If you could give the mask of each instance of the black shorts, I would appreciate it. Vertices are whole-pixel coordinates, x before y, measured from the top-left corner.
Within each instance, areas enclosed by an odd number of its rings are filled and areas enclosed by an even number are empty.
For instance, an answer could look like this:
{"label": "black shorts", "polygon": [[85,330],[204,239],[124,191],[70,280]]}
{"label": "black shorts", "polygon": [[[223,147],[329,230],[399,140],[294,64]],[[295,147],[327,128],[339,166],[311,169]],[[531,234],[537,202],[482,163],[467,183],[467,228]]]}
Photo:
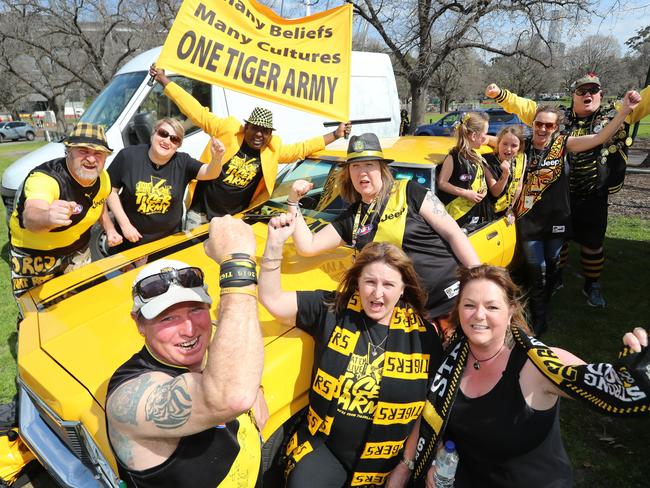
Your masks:
{"label": "black shorts", "polygon": [[591,195],[585,198],[577,198],[572,196],[571,201],[571,214],[573,230],[573,240],[581,245],[591,249],[597,249],[602,247],[604,240],[607,227],[608,213],[608,194],[603,195]]}

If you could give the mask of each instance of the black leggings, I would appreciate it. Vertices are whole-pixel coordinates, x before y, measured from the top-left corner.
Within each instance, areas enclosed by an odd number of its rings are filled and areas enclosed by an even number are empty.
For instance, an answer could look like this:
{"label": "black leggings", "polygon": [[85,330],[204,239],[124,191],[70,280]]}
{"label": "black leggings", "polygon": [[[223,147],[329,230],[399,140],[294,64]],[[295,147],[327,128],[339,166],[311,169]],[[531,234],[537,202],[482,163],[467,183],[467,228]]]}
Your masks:
{"label": "black leggings", "polygon": [[343,466],[324,443],[313,451],[302,458],[291,472],[287,480],[287,488],[340,488],[345,485],[348,474]]}

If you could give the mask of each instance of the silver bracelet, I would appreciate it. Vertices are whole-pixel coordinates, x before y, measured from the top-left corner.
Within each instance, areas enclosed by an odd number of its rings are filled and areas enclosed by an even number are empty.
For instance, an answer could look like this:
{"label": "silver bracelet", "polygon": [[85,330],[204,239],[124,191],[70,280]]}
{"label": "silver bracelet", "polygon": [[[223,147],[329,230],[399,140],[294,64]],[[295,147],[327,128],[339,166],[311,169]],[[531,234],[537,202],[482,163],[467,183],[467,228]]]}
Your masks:
{"label": "silver bracelet", "polygon": [[287,206],[299,207],[300,205],[300,203],[299,202],[295,202],[288,200],[286,202]]}
{"label": "silver bracelet", "polygon": [[269,262],[282,261],[283,257],[273,258],[268,257],[263,255],[262,258],[262,262]]}

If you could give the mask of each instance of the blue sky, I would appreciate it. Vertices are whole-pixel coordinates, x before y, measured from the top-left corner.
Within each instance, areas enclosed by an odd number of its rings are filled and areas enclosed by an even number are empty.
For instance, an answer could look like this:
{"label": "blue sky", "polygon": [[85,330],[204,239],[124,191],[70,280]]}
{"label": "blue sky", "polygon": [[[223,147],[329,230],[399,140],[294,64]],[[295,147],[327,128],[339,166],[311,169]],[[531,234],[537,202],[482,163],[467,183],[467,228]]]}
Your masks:
{"label": "blue sky", "polygon": [[650,0],[632,0],[619,2],[602,0],[600,3],[601,11],[610,13],[605,19],[594,22],[589,26],[583,28],[585,32],[590,33],[607,35],[611,35],[619,41],[624,53],[626,48],[624,42],[641,28],[650,25]]}
{"label": "blue sky", "polygon": [[[626,50],[625,41],[632,36],[641,28],[650,25],[650,0],[601,0],[595,9],[605,18],[596,18],[590,19],[586,18],[578,19],[577,25],[565,25],[563,38],[566,42],[568,36],[579,39],[591,34],[611,35],[618,40],[624,54]],[[284,9],[285,17],[288,12],[301,12],[304,16],[305,9],[296,7],[302,3],[297,0],[284,0]],[[312,13],[323,10],[328,6],[332,8],[341,4],[341,0],[319,0],[312,9]],[[263,3],[270,4],[278,14],[281,0],[268,0]],[[574,29],[569,33],[570,28]]]}

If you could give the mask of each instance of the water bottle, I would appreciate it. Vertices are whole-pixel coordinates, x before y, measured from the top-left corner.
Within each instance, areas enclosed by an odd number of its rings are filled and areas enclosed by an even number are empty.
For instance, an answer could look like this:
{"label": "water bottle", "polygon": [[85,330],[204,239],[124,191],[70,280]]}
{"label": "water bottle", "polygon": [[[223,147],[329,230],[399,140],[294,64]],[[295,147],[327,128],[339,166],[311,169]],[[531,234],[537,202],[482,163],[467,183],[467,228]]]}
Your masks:
{"label": "water bottle", "polygon": [[452,441],[447,441],[442,448],[438,451],[435,462],[436,468],[434,478],[436,488],[452,488],[454,485],[455,475],[459,459],[458,453],[455,448],[455,443]]}

